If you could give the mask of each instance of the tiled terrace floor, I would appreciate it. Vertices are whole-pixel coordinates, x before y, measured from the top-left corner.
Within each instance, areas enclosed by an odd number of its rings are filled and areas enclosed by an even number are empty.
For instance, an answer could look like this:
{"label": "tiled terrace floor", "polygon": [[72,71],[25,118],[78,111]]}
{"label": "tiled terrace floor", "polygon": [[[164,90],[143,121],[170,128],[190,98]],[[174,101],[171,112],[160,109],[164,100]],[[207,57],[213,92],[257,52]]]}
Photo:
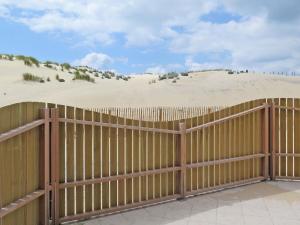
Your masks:
{"label": "tiled terrace floor", "polygon": [[230,225],[300,225],[300,182],[269,182],[265,183],[259,183],[227,190],[215,193],[208,194],[190,198],[183,201],[176,201],[118,214],[76,223],[76,225]]}

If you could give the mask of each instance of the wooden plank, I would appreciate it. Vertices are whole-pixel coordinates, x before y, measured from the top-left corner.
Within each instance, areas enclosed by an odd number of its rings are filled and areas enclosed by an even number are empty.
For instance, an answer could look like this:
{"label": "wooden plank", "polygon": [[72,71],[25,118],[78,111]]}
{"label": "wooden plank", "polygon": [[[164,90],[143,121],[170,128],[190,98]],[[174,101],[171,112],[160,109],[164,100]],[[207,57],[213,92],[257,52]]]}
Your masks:
{"label": "wooden plank", "polygon": [[[281,110],[280,108],[280,152],[285,153],[287,153],[287,109],[282,108]],[[280,172],[279,176],[287,176],[287,157],[280,157]],[[287,100],[288,99],[282,98],[280,100],[280,106],[286,106]]]}
{"label": "wooden plank", "polygon": [[[101,176],[101,151],[101,127],[96,127],[98,126],[94,127],[94,139],[93,137],[94,143],[94,179],[102,177]],[[101,208],[101,184],[95,184],[94,187],[94,210],[100,210]],[[97,111],[95,113],[95,110],[93,114],[94,114],[93,118],[95,122],[100,122],[101,118],[101,114]]]}
{"label": "wooden plank", "polygon": [[[186,134],[185,143],[186,141],[186,157],[185,155],[186,160],[186,164],[191,164],[192,162],[192,142],[192,133],[188,133],[190,134]],[[186,191],[189,192],[192,190],[192,170],[190,169],[186,169],[186,187]],[[192,123],[191,118],[186,118],[188,116],[185,116],[185,122],[186,129],[188,129],[192,127]]]}
{"label": "wooden plank", "polygon": [[[59,153],[58,151],[59,157],[59,182],[62,183],[66,182],[65,164],[66,162],[66,135],[66,123],[60,123],[59,126]],[[66,198],[66,190],[60,190],[59,193],[59,217],[64,217],[66,214],[66,207],[67,203]],[[66,106],[62,105],[57,105],[58,110],[58,114],[59,118],[65,118],[66,114]]]}
{"label": "wooden plank", "polygon": [[[118,150],[117,148],[118,154],[118,158],[117,156],[118,164],[118,175],[124,175],[126,171],[126,162],[125,143],[125,129],[119,129],[121,128],[117,129],[118,145]],[[126,199],[125,194],[126,196],[125,187],[125,179],[123,180],[119,180],[118,183],[118,206],[125,205],[126,203]],[[121,117],[118,116],[118,124],[125,124],[125,119]]]}
{"label": "wooden plank", "polygon": [[[75,127],[74,123],[68,123],[66,128],[67,148],[66,147],[67,154],[66,163],[67,161],[66,168],[67,182],[70,182],[75,181],[75,165],[76,167],[75,158],[75,153],[74,144],[76,140],[75,137]],[[70,188],[68,189],[67,190],[67,203],[68,201],[67,208],[67,215],[72,215],[76,213],[75,210],[75,190],[74,188]],[[75,119],[75,111],[74,107],[67,107],[66,110],[66,114],[67,118],[71,119]]]}
{"label": "wooden plank", "polygon": [[[135,172],[140,172],[140,151],[139,147],[140,135],[139,131],[133,130],[132,133],[132,157],[133,162],[132,164],[134,173]],[[133,190],[132,188],[133,194],[133,201],[136,202],[140,202],[140,177],[136,177],[134,178],[133,179]],[[137,120],[133,120],[132,122],[134,126],[139,126],[139,121]]]}
{"label": "wooden plank", "polygon": [[[139,141],[139,155],[140,153],[139,161],[140,159],[139,171],[147,171],[147,132],[143,131],[140,130],[139,133],[140,138]],[[140,189],[141,195],[140,200],[143,201],[147,200],[147,186],[148,188],[147,181],[147,176],[142,176],[140,179],[141,186],[140,184],[141,191]],[[141,109],[139,111],[139,117],[140,119],[139,124],[142,128],[143,127],[147,126],[147,124],[144,120],[144,115],[145,113],[146,112]]]}
{"label": "wooden plank", "polygon": [[[109,138],[110,132],[109,128],[105,127],[102,127],[102,173],[102,177],[106,177],[110,176],[110,153]],[[105,183],[103,184],[102,185],[102,209],[105,209],[110,208],[110,185],[109,183]],[[102,114],[102,122],[110,123],[110,116],[106,114]]]}
{"label": "wooden plank", "polygon": [[[126,174],[128,174],[133,173],[132,156],[133,158],[132,151],[132,130],[129,130],[125,129],[125,134],[126,138],[125,143],[126,151],[125,149],[126,161]],[[133,188],[133,179],[129,178],[131,179],[126,179],[126,204],[129,204],[133,203],[132,186]],[[127,125],[132,125],[132,120],[127,118],[125,121]],[[128,117],[130,116],[127,108],[127,111]]]}
{"label": "wooden plank", "polygon": [[[12,151],[13,143],[14,139],[10,139],[6,141],[1,143],[0,144],[0,151],[3,153],[0,153],[1,157],[0,169],[0,183],[1,185],[0,190],[1,194],[0,203],[1,208],[9,204],[14,201],[14,193],[12,193],[12,188],[13,178],[14,172],[12,167],[13,163],[13,156]],[[11,129],[11,112],[15,106],[7,106],[0,109],[0,132],[7,131]],[[0,218],[1,224],[7,225],[16,223],[16,219],[13,217],[17,214],[15,213],[7,216],[3,218]]]}
{"label": "wooden plank", "polygon": [[[197,131],[191,133],[191,163],[197,163],[198,159],[198,154],[197,137]],[[197,168],[193,168],[192,170],[191,168],[191,190],[197,190],[198,186],[198,172]],[[197,117],[193,116],[195,115],[195,108],[193,108],[191,121],[191,125],[192,127],[197,126]]]}
{"label": "wooden plank", "polygon": [[[214,142],[214,160],[216,161],[220,160],[220,135],[221,137],[220,130],[220,124],[216,124],[214,127],[214,137],[215,135]],[[216,164],[214,165],[215,175],[215,181],[214,185],[216,186],[221,185],[221,178],[223,178],[220,168],[221,165],[220,164]],[[214,120],[216,120],[220,119],[220,113],[221,112],[217,111],[215,112],[214,113]]]}
{"label": "wooden plank", "polygon": [[185,123],[180,123],[179,127],[181,132],[180,139],[180,150],[179,148],[180,156],[180,164],[181,168],[180,175],[180,194],[181,198],[185,198],[186,188],[186,180],[187,182],[186,175],[186,127]]}
{"label": "wooden plank", "polygon": [[[148,170],[152,170],[155,169],[155,136],[154,132],[149,132],[148,135]],[[155,198],[155,175],[151,175],[153,176],[148,176],[148,199],[150,200]],[[154,122],[148,122],[148,127],[154,127]],[[150,117],[153,117],[153,110],[151,109],[149,113],[151,114]]]}
{"label": "wooden plank", "polygon": [[[50,170],[49,172],[50,166],[50,139],[49,141],[50,136],[49,132],[50,132],[49,122],[50,118],[50,114],[49,109],[41,109],[40,112],[40,117],[44,119],[45,120],[44,125],[41,130],[40,133],[40,148],[39,157],[40,155],[39,162],[40,162],[39,169],[40,176],[39,179],[40,184],[40,188],[44,189],[44,195],[40,200],[40,207],[39,223],[43,225],[48,225],[49,223],[49,192]],[[16,118],[20,117],[16,114]]]}
{"label": "wooden plank", "polygon": [[[1,219],[6,216],[13,213],[16,213],[17,210],[27,205],[33,201],[39,198],[45,194],[45,190],[38,190],[34,192],[29,194],[7,205],[0,208],[0,219]],[[43,223],[46,222],[45,220]]]}
{"label": "wooden plank", "polygon": [[[84,172],[85,172],[84,176],[84,180],[91,179],[92,179],[93,169],[93,160],[92,155],[93,157],[92,140],[92,135],[93,137],[92,129],[93,129],[91,125],[85,125],[84,128],[84,156],[84,168],[85,166]],[[84,186],[84,192],[85,200],[84,198],[85,206],[85,212],[87,212],[92,211],[93,207],[93,202],[92,189],[93,191],[92,185],[88,185]],[[91,121],[93,120],[92,115],[92,111],[88,110],[85,110],[84,115],[84,119],[87,121]]]}
{"label": "wooden plank", "polygon": [[[275,107],[275,116],[274,121],[275,119],[275,145],[274,150],[275,148],[275,153],[279,153],[280,151],[280,132],[280,111],[279,109]],[[275,159],[275,179],[280,173],[280,159],[281,158],[277,157]],[[280,100],[279,98],[275,98],[274,101],[274,106],[279,105]]]}
{"label": "wooden plank", "polygon": [[[208,136],[209,138],[208,132],[208,128],[204,128],[203,131],[202,140],[203,138],[203,152],[202,150],[203,158],[204,162],[209,161],[209,145]],[[210,186],[209,183],[209,169],[210,168],[206,167],[204,168],[203,169],[203,186],[204,188],[208,188]],[[208,114],[205,114],[203,117],[203,124],[204,124],[210,121],[209,120]]]}
{"label": "wooden plank", "polygon": [[[300,111],[295,111],[294,114],[294,153],[296,154],[300,154]],[[296,177],[300,177],[300,158],[295,158],[294,161],[294,176]],[[300,108],[300,98],[299,100],[298,98],[294,100],[294,106],[298,108]]]}
{"label": "wooden plank", "polygon": [[[117,167],[118,163],[117,158],[118,151],[117,147],[118,142],[117,141],[117,129],[115,128],[109,128],[109,135],[110,141],[109,139],[110,151],[110,175],[117,175]],[[110,183],[110,207],[114,207],[118,205],[118,200],[117,198],[118,194],[117,185],[117,181],[114,181]],[[115,116],[111,116],[111,114],[109,119],[111,124],[117,124],[117,117]]]}
{"label": "wooden plank", "polygon": [[[76,181],[80,181],[83,180],[83,126],[84,125],[75,123],[76,129],[76,171]],[[78,187],[74,190],[76,190],[76,214],[82,213],[84,212],[83,199],[84,198],[83,193],[83,187]],[[82,120],[83,118],[83,110],[79,108],[76,108],[76,114],[75,116],[77,120]]]}
{"label": "wooden plank", "polygon": [[[294,112],[296,111],[292,110],[287,110],[286,115],[287,116],[286,121],[287,137],[286,149],[286,153],[294,153]],[[287,172],[287,176],[294,176],[294,162],[295,162],[293,157],[288,157],[286,158]],[[288,98],[286,104],[287,102],[287,107],[294,107],[294,101],[292,98]]]}

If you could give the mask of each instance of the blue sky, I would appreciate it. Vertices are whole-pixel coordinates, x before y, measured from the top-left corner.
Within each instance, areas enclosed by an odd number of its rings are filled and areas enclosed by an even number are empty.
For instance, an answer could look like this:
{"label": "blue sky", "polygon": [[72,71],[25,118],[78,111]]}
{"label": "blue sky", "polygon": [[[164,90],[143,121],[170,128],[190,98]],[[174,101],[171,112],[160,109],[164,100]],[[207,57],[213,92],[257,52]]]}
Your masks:
{"label": "blue sky", "polygon": [[296,0],[291,0],[287,3],[279,0],[272,1],[268,0],[246,2],[238,0],[219,1],[189,0],[166,0],[149,2],[144,0],[121,1],[95,0],[86,1],[82,0],[67,1],[59,0],[47,0],[43,1],[33,0],[16,1],[0,0],[0,53],[20,54],[33,56],[43,61],[48,60],[60,62],[70,62],[75,65],[84,64],[101,69],[111,69],[123,73],[161,72],[195,70],[215,68],[247,69],[261,71],[271,71],[300,72],[300,3]]}

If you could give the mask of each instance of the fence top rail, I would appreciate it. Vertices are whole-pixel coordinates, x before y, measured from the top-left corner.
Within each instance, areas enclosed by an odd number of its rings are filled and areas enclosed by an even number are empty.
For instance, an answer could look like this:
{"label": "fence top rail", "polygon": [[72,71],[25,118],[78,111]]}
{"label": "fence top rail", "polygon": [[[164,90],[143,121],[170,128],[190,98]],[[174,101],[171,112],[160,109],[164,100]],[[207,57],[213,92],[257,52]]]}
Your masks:
{"label": "fence top rail", "polygon": [[239,112],[241,113],[234,114],[230,116],[226,117],[210,122],[209,122],[205,124],[190,128],[186,130],[186,133],[189,133],[206,128],[214,125],[226,122],[226,121],[234,119],[239,117],[244,116],[251,113],[264,109],[267,107],[268,108],[271,106],[265,102],[263,105],[256,107],[245,111]]}
{"label": "fence top rail", "polygon": [[298,107],[294,107],[284,106],[274,105],[274,107],[278,109],[282,109],[291,110],[300,111],[300,108]]}
{"label": "fence top rail", "polygon": [[45,119],[38,119],[40,120],[36,120],[32,122],[31,122],[19,127],[0,134],[0,143],[4,141],[12,138],[16,136],[26,132],[35,128],[45,123]]}
{"label": "fence top rail", "polygon": [[66,123],[71,123],[85,125],[89,125],[100,126],[104,127],[117,128],[133,130],[145,131],[161,133],[176,134],[180,134],[180,132],[176,130],[161,129],[157,128],[152,128],[137,126],[127,125],[115,124],[99,122],[91,121],[80,120],[63,118],[59,118],[59,122]]}

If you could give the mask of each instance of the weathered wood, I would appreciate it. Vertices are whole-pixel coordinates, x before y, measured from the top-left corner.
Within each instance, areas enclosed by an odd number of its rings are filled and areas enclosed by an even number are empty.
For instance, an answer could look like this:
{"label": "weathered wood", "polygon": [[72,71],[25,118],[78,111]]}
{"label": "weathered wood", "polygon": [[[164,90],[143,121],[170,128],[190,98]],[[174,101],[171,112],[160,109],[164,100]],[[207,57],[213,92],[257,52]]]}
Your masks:
{"label": "weathered wood", "polygon": [[[23,109],[19,106],[5,109],[1,114],[7,117],[0,120],[0,159],[8,157],[0,166],[1,170],[10,171],[8,176],[0,172],[0,208],[27,194],[39,189],[44,189],[46,194],[8,214],[1,221],[3,225],[18,224],[25,218],[25,224],[47,224],[44,196],[51,191],[51,216],[55,224],[73,219],[77,219],[143,206],[149,203],[158,203],[166,199],[183,198],[190,194],[197,194],[209,191],[213,191],[267,179],[270,174],[271,179],[297,179],[299,175],[300,152],[299,143],[300,99],[264,99],[252,101],[221,110],[217,108],[167,108],[129,109],[110,108],[104,113],[63,106],[51,110],[52,119],[39,119],[37,112],[41,105],[34,103],[26,104],[24,120],[16,119]],[[49,122],[51,126],[51,161],[51,186],[47,185],[47,160],[43,150],[48,148],[46,139]],[[13,177],[19,174],[22,170],[24,187],[9,187],[17,180]],[[21,162],[16,168],[12,168],[15,159]],[[38,127],[46,127],[40,134]],[[42,166],[39,171],[38,163]],[[38,134],[43,135],[41,140]],[[128,118],[121,117],[126,114]]]}
{"label": "weathered wood", "polygon": [[41,131],[40,146],[40,156],[39,160],[40,164],[40,171],[39,169],[40,175],[40,189],[41,187],[45,191],[44,195],[40,200],[40,213],[39,217],[41,225],[48,225],[49,223],[49,192],[50,170],[49,172],[50,164],[49,166],[50,160],[50,152],[49,148],[50,144],[49,137],[50,137],[49,130],[50,132],[49,125],[50,113],[49,109],[42,109],[40,113],[42,118],[44,119],[44,125]]}
{"label": "weathered wood", "polygon": [[186,127],[185,123],[180,123],[179,127],[180,129],[180,148],[178,149],[180,153],[180,167],[181,167],[179,184],[180,186],[180,198],[185,198],[186,188]]}
{"label": "weathered wood", "polygon": [[275,116],[275,107],[274,102],[272,102],[269,114],[270,120],[270,151],[271,155],[270,162],[271,163],[270,168],[270,176],[271,180],[275,180],[276,178],[276,142],[275,137],[276,139],[275,121],[276,114]]}
{"label": "weathered wood", "polygon": [[52,213],[53,221],[54,225],[58,225],[59,223],[59,211],[60,207],[59,198],[59,139],[59,124],[58,120],[59,116],[59,113],[57,108],[52,108],[51,111],[51,122],[52,120],[51,127],[51,163],[52,189]]}

